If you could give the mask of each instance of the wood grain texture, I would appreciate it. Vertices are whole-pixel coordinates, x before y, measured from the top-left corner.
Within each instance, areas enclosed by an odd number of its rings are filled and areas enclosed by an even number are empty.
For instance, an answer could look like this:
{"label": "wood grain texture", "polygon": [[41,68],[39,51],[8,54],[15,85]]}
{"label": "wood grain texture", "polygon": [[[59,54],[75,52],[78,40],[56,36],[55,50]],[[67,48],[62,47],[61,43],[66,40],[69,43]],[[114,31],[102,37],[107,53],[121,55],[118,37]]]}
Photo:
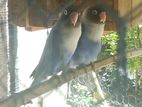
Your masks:
{"label": "wood grain texture", "polygon": [[[35,4],[37,5],[33,5],[33,7],[29,7],[27,2],[25,1],[27,0],[9,0],[9,9],[10,7],[9,14],[9,18],[11,22],[19,26],[23,26],[28,30],[34,30],[45,29],[48,27],[52,27],[56,22],[58,18],[59,14],[64,7],[65,6],[71,3],[73,3],[78,6],[79,10],[82,11],[87,7],[90,6],[94,5],[101,2],[99,1],[101,1],[107,5],[118,14],[118,16],[126,17],[124,18],[129,21],[129,25],[132,26],[139,25],[142,21],[142,14],[141,16],[142,10],[142,1],[140,0],[32,0],[37,3]],[[107,16],[107,20],[106,24],[105,31],[112,31],[116,30],[115,22],[114,22],[110,16]],[[138,7],[139,5],[139,9]]]}

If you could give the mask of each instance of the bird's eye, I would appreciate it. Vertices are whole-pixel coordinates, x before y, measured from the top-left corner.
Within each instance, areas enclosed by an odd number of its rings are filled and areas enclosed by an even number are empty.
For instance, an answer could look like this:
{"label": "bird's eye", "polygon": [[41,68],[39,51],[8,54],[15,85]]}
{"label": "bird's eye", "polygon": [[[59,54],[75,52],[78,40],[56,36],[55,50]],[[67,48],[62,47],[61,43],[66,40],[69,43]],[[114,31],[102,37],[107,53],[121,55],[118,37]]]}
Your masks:
{"label": "bird's eye", "polygon": [[64,10],[64,15],[67,15],[68,14],[67,10]]}
{"label": "bird's eye", "polygon": [[95,15],[99,14],[98,13],[98,11],[96,10],[92,10],[92,14]]}

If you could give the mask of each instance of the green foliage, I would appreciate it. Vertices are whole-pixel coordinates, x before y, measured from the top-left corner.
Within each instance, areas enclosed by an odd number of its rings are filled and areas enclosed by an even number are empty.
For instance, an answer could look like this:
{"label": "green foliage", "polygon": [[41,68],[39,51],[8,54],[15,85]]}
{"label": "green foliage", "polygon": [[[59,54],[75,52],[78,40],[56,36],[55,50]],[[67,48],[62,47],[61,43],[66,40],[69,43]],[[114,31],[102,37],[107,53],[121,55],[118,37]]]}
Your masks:
{"label": "green foliage", "polygon": [[138,48],[142,47],[141,44],[142,46],[142,40],[141,42],[142,38],[142,28],[134,27],[133,28],[129,28],[128,32],[127,33],[127,37],[126,41],[127,43],[127,50],[137,49]]}
{"label": "green foliage", "polygon": [[[127,34],[127,42],[128,46],[127,44],[127,50],[132,50],[140,48],[142,48],[142,28],[134,27],[135,28],[130,28]],[[135,57],[137,58],[128,59],[128,68],[129,68],[131,73],[135,73],[137,69],[141,66],[142,62],[142,58],[140,57]]]}
{"label": "green foliage", "polygon": [[96,101],[93,97],[93,95],[91,91],[89,91],[89,90],[86,86],[82,85],[78,82],[74,80],[69,83],[71,85],[70,90],[71,92],[68,99],[68,104],[69,104],[73,107],[94,107],[94,106],[96,102]]}
{"label": "green foliage", "polygon": [[128,67],[131,73],[134,74],[136,73],[137,69],[141,67],[142,62],[142,58],[140,57],[136,57],[134,58],[128,59]]}
{"label": "green foliage", "polygon": [[[141,105],[142,103],[142,91],[141,93],[142,87],[142,57],[136,57],[134,58],[128,59],[128,76],[123,76],[119,74],[118,69],[116,65],[107,66],[107,67],[101,69],[99,74],[98,76],[103,90],[106,95],[106,99],[109,103],[111,106],[115,106],[115,107],[119,106],[123,106],[125,107],[126,105],[132,107],[142,107]],[[83,106],[84,107],[99,107],[100,103],[101,105],[103,101],[98,100],[98,95],[95,87],[93,91],[90,91],[92,87],[82,86],[78,81],[74,81],[71,85],[71,91],[72,89],[69,99],[70,103],[72,106],[73,107],[79,107]],[[112,32],[108,34],[107,34],[102,37],[102,48],[101,52],[98,57],[98,59],[102,59],[107,58],[117,53],[117,46],[118,36],[116,32]],[[127,34],[126,40],[127,46],[126,52],[132,50],[137,49],[142,47],[142,28],[135,27],[133,28],[129,28]],[[138,70],[140,72],[139,75],[137,74]]]}
{"label": "green foliage", "polygon": [[118,36],[116,32],[112,32],[108,34],[106,34],[106,35],[102,37],[102,48],[101,52],[98,57],[98,59],[103,59],[113,55],[116,54],[117,44]]}

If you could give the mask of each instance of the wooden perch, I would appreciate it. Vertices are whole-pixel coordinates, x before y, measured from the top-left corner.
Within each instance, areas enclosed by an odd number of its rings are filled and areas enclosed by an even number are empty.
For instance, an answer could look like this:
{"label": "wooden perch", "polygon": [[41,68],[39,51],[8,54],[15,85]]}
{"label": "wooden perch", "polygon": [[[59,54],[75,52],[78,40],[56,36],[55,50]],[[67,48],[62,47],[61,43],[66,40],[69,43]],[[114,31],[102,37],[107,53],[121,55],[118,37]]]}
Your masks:
{"label": "wooden perch", "polygon": [[[98,69],[114,63],[117,61],[118,57],[119,56],[115,55],[111,57],[106,59],[95,62],[92,63],[84,67],[73,70],[62,74],[63,75],[57,76],[55,78],[55,76],[48,80],[38,85],[39,86],[32,87],[18,93],[16,93],[12,95],[1,101],[0,102],[0,107],[18,107],[30,101],[30,100],[39,96],[56,88],[67,82],[68,82],[73,79],[76,78],[81,75],[92,71],[91,69],[94,68],[91,66],[94,66],[95,69]],[[142,56],[142,49],[138,49],[138,50],[131,51],[127,53],[127,57],[130,58],[140,56]]]}

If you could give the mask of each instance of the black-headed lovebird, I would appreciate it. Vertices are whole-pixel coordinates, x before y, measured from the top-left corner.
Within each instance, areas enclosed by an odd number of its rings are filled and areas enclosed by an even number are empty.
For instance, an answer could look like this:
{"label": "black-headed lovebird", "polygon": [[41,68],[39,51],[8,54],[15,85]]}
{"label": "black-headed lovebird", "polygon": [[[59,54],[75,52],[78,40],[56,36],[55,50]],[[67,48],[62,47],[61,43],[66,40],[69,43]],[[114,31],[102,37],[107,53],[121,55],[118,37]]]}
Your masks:
{"label": "black-headed lovebird", "polygon": [[78,44],[77,48],[69,63],[69,67],[72,68],[76,68],[78,66],[89,64],[91,62],[96,61],[98,55],[101,49],[101,36],[103,35],[104,29],[106,18],[106,13],[104,8],[100,5],[95,5],[97,6],[93,6],[86,9],[85,10],[83,13],[82,18],[82,33],[80,38]]}
{"label": "black-headed lovebird", "polygon": [[40,83],[45,80],[48,76],[54,75],[61,71],[62,70],[63,72],[65,68],[66,70],[66,66],[74,53],[77,46],[78,41],[81,35],[81,27],[80,16],[80,12],[78,12],[78,10],[76,6],[70,5],[70,6],[64,9],[59,19],[53,27],[50,33],[48,38],[47,38],[45,46],[39,62],[38,64],[31,75],[31,78],[32,76],[34,80],[31,86],[33,86]]}

